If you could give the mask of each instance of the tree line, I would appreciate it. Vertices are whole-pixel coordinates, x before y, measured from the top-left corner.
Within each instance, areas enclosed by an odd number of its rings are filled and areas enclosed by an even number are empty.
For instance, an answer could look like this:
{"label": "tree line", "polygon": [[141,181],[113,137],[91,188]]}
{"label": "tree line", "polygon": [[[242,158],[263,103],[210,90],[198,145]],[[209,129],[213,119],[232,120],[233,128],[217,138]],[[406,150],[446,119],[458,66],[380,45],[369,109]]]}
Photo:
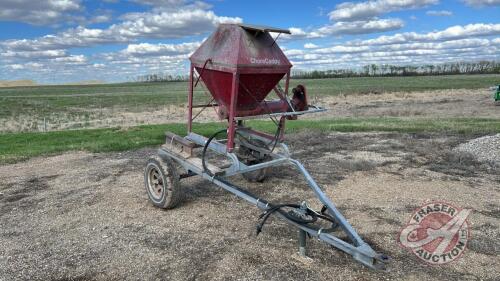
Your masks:
{"label": "tree line", "polygon": [[438,64],[414,65],[405,65],[405,66],[385,64],[374,64],[366,65],[357,70],[351,69],[314,70],[310,71],[294,70],[292,73],[292,78],[307,79],[334,78],[353,77],[369,77],[392,76],[412,76],[445,75],[470,74],[500,74],[500,62],[492,61],[480,61],[478,62],[462,62]]}
{"label": "tree line", "polygon": [[[304,71],[306,70],[293,70],[291,74],[292,78],[303,79],[337,78],[354,77],[371,77],[394,76],[421,76],[469,74],[500,74],[500,62],[492,61],[480,61],[478,62],[463,62],[436,64],[414,65],[406,65],[374,64],[366,65],[358,69],[342,69],[320,70]],[[136,82],[169,82],[188,81],[189,75],[156,74],[139,75],[133,80]]]}
{"label": "tree line", "polygon": [[159,73],[161,74],[149,74],[137,76],[134,80],[134,82],[171,82],[188,81],[189,77],[188,75],[177,75],[165,74]]}

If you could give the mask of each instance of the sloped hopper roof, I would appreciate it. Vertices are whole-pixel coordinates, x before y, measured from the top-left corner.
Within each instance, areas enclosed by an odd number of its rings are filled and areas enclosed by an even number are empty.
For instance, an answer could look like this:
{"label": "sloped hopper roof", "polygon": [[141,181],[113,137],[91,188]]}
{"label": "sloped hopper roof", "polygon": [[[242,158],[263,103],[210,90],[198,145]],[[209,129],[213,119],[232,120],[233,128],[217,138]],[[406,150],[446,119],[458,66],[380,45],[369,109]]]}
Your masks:
{"label": "sloped hopper roof", "polygon": [[251,109],[256,107],[270,92],[289,70],[293,66],[268,32],[289,33],[289,30],[262,26],[235,24],[221,24],[217,29],[190,57],[190,61],[201,76],[208,89],[216,101],[223,106],[230,105],[232,72],[240,72],[240,82],[237,109]]}

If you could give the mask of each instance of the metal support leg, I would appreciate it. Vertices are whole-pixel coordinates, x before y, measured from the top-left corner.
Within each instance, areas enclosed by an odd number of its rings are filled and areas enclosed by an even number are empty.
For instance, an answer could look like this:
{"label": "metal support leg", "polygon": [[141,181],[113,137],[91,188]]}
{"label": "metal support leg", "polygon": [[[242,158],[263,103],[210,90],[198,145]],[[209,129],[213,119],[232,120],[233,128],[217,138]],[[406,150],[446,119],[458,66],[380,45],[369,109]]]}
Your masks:
{"label": "metal support leg", "polygon": [[304,258],[307,257],[306,244],[306,233],[304,230],[300,229],[299,230],[299,255]]}
{"label": "metal support leg", "polygon": [[193,119],[192,121],[193,103],[193,91],[194,91],[193,87],[193,83],[194,67],[192,64],[190,67],[190,72],[188,90],[188,118],[187,131],[189,134],[192,130],[192,125]]}
{"label": "metal support leg", "polygon": [[238,96],[239,84],[239,73],[237,72],[233,74],[232,82],[231,101],[231,103],[229,109],[228,127],[227,144],[227,152],[232,152],[234,148],[235,129],[236,127],[235,121],[237,101]]}

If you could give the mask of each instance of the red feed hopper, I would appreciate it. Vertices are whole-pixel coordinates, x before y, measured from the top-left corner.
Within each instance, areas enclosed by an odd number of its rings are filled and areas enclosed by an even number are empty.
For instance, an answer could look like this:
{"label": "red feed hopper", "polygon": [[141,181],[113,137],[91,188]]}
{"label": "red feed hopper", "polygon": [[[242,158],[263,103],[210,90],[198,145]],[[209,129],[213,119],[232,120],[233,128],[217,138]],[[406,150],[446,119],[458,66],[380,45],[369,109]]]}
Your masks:
{"label": "red feed hopper", "polygon": [[[278,83],[290,70],[292,65],[268,32],[289,33],[289,31],[275,28],[238,24],[221,24],[218,28],[199,48],[190,58],[191,64],[200,75],[203,81],[220,108],[221,116],[230,113],[232,95],[236,95],[236,100],[234,116],[245,116],[262,114],[262,101]],[[267,104],[266,108],[275,111],[287,111],[287,105],[282,103]],[[233,79],[236,75],[238,88],[233,89]]]}

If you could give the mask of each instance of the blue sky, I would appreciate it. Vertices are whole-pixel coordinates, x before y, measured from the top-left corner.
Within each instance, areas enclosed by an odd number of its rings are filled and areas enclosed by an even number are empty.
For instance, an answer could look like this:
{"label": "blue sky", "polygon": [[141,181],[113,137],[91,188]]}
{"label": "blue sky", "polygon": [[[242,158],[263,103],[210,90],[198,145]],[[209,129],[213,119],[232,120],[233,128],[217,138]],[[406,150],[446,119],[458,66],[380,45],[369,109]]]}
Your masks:
{"label": "blue sky", "polygon": [[307,70],[316,69],[357,68],[367,64],[395,64],[402,65],[500,59],[500,0],[460,0],[456,1],[432,0],[317,1],[259,1],[212,0],[202,1],[174,0],[49,0],[43,1],[21,0],[1,0],[0,8],[0,80],[32,79],[40,83],[58,83],[88,80],[102,80],[110,82],[130,80],[139,75],[151,73],[187,74],[188,57],[220,23],[249,23],[288,28],[293,32],[288,36],[281,36],[278,42],[297,69]]}

